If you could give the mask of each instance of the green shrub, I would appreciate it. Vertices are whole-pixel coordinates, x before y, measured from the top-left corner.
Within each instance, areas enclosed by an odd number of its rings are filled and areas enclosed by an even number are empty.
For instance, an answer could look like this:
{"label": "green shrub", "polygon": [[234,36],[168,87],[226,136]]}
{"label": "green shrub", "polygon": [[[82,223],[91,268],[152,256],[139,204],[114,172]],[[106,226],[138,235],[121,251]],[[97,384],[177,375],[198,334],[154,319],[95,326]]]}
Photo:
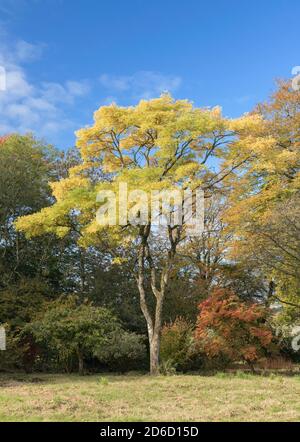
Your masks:
{"label": "green shrub", "polygon": [[27,349],[26,345],[21,345],[19,337],[14,334],[10,327],[6,324],[1,324],[1,326],[4,326],[6,333],[6,350],[0,350],[0,371],[12,371],[21,368],[23,364],[24,355]]}
{"label": "green shrub", "polygon": [[24,340],[32,337],[41,348],[41,354],[51,355],[52,359],[56,357],[58,366],[62,367],[67,371],[72,371],[77,360],[78,370],[81,375],[84,371],[84,365],[95,358],[107,367],[121,370],[125,370],[134,362],[144,357],[146,351],[141,337],[133,333],[125,332],[116,317],[107,309],[94,306],[90,304],[78,304],[75,296],[50,303],[47,311],[36,320],[25,327],[22,335]]}
{"label": "green shrub", "polygon": [[180,317],[178,317],[173,323],[164,325],[162,332],[161,338],[160,357],[162,369],[165,367],[175,369],[179,371],[184,371],[197,368],[201,365],[201,361],[199,357],[199,353],[195,351],[195,346],[193,337],[194,331],[194,327],[191,323]]}
{"label": "green shrub", "polygon": [[93,353],[96,358],[110,369],[121,371],[126,371],[136,369],[147,364],[147,356],[146,347],[144,342],[145,338],[143,336],[130,332],[125,331],[120,328],[111,334],[111,335],[106,345],[102,346],[96,346]]}

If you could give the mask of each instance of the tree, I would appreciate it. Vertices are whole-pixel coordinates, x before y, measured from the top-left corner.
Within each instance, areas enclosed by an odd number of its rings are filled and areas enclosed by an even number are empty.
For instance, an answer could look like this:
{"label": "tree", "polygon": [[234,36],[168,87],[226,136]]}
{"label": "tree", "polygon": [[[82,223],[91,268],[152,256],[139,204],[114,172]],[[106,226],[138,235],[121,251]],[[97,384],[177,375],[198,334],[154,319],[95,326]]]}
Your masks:
{"label": "tree", "polygon": [[[25,324],[30,321],[43,306],[45,300],[50,299],[56,289],[61,286],[61,273],[57,255],[57,239],[53,237],[36,238],[31,240],[26,240],[24,234],[15,230],[14,222],[18,216],[32,213],[51,203],[51,195],[48,181],[55,177],[55,163],[59,157],[58,152],[52,147],[36,139],[31,135],[22,136],[17,134],[12,134],[0,138],[0,285],[0,319],[6,323],[7,338],[9,345],[5,354],[14,356],[5,358],[20,367],[24,363],[24,359],[32,350],[29,343],[20,342],[19,335]],[[3,366],[1,357],[1,369]]]}
{"label": "tree", "polygon": [[[48,285],[49,293],[60,292],[68,289],[66,282],[68,270],[66,255],[68,255],[69,264],[74,274],[74,246],[76,242],[69,236],[60,241],[53,235],[44,235],[38,238],[26,239],[23,233],[16,230],[14,223],[19,216],[30,214],[53,203],[49,182],[63,177],[65,173],[65,165],[74,164],[70,158],[71,152],[63,154],[52,147],[36,139],[31,135],[23,136],[16,134],[3,137],[0,146],[0,290],[5,289],[11,286],[15,289],[19,282],[28,279],[39,279],[41,283]],[[73,276],[72,280],[78,279]]]}
{"label": "tree", "polygon": [[290,82],[280,82],[278,88],[269,101],[258,106],[253,114],[258,123],[245,134],[241,133],[239,137],[232,145],[231,150],[228,154],[228,160],[238,150],[248,159],[228,179],[228,184],[231,188],[230,205],[226,218],[233,234],[233,240],[231,244],[231,258],[242,265],[257,269],[263,276],[267,285],[265,299],[269,295],[268,303],[277,300],[290,307],[300,308],[299,241],[300,143],[300,92],[292,89]]}
{"label": "tree", "polygon": [[79,374],[84,374],[84,362],[85,358],[92,357],[96,353],[107,352],[112,341],[115,337],[115,333],[120,330],[120,326],[115,316],[107,309],[95,307],[89,304],[83,304],[77,305],[76,297],[72,296],[67,299],[58,300],[48,305],[48,309],[40,315],[40,318],[27,325],[23,331],[23,336],[32,335],[37,343],[45,346],[50,351],[55,351],[62,362],[66,362],[71,358],[75,356],[78,362],[78,370]]}
{"label": "tree", "polygon": [[271,346],[273,337],[272,332],[266,321],[268,311],[264,306],[253,303],[248,303],[241,301],[237,295],[230,291],[216,288],[208,299],[202,302],[199,306],[199,314],[196,328],[195,337],[206,354],[212,358],[221,355],[231,361],[244,361],[254,370],[253,364],[260,356],[265,356],[267,351],[271,350]]}
{"label": "tree", "polygon": [[300,310],[300,192],[296,192],[289,197],[272,204],[272,210],[268,213],[268,217],[260,220],[255,223],[256,230],[250,236],[248,227],[248,237],[250,240],[248,244],[242,243],[241,247],[244,253],[242,260],[247,259],[258,266],[267,275],[269,282],[268,289],[265,298],[268,303],[276,302],[280,302],[285,309],[288,309],[291,315],[299,318]]}
{"label": "tree", "polygon": [[[33,274],[33,270],[36,254],[41,260],[41,252],[38,248],[39,241],[31,242],[25,240],[24,235],[14,229],[14,222],[18,216],[32,213],[50,203],[50,188],[48,184],[53,170],[53,160],[56,154],[50,146],[46,146],[30,136],[9,135],[3,139],[0,145],[0,259],[1,278],[0,287],[5,287],[11,283],[15,284],[18,278]],[[30,261],[27,257],[32,254]]]}
{"label": "tree", "polygon": [[[18,344],[20,350],[25,350],[19,352],[18,367],[24,365],[24,360],[33,353],[34,348],[30,343],[20,339],[20,335],[24,326],[34,318],[45,306],[45,302],[52,300],[64,293],[77,293],[84,297],[91,282],[93,270],[99,266],[102,255],[85,250],[77,245],[76,231],[59,240],[54,234],[31,238],[26,238],[22,232],[16,230],[14,223],[18,216],[33,213],[42,208],[51,205],[54,200],[49,182],[65,178],[68,173],[69,168],[80,164],[79,154],[72,149],[62,153],[31,135],[12,134],[0,139],[0,319],[6,323],[8,340]],[[6,353],[15,352],[15,345],[13,349],[8,348]],[[16,357],[9,360],[15,361]]]}
{"label": "tree", "polygon": [[[21,217],[17,223],[18,229],[26,232],[28,237],[48,233],[54,233],[61,237],[75,230],[78,234],[80,245],[86,247],[101,245],[112,252],[112,257],[121,264],[126,258],[126,247],[134,248],[135,256],[133,270],[139,293],[141,309],[147,324],[150,352],[150,370],[153,375],[159,372],[159,352],[163,307],[170,274],[174,266],[178,244],[186,238],[186,222],[182,225],[167,223],[166,236],[162,238],[153,227],[153,220],[150,215],[146,223],[138,222],[114,226],[99,225],[96,220],[96,213],[100,205],[95,199],[99,191],[113,191],[118,195],[119,183],[127,183],[128,191],[135,189],[144,190],[149,195],[152,190],[161,191],[177,188],[184,189],[188,187],[192,190],[200,187],[209,195],[240,163],[240,156],[215,173],[207,166],[212,157],[223,157],[226,142],[230,142],[234,137],[230,122],[223,119],[218,108],[211,109],[196,109],[186,100],[174,100],[168,95],[163,95],[159,98],[147,101],[143,100],[136,106],[126,108],[113,105],[101,107],[94,115],[95,122],[92,127],[82,129],[77,132],[77,143],[83,163],[70,169],[68,177],[50,185],[56,200],[55,204],[27,217]],[[247,116],[239,121],[238,130],[242,130],[249,125]],[[140,206],[132,204],[129,209],[136,214],[136,220],[141,215]]]}
{"label": "tree", "polygon": [[220,277],[221,270],[226,256],[227,243],[230,237],[225,231],[225,227],[222,218],[226,205],[226,195],[222,192],[216,192],[211,197],[206,199],[205,204],[204,229],[200,236],[193,237],[188,239],[180,251],[180,256],[186,259],[186,264],[193,268],[195,284],[198,295],[203,299],[207,297],[211,289],[217,282]]}

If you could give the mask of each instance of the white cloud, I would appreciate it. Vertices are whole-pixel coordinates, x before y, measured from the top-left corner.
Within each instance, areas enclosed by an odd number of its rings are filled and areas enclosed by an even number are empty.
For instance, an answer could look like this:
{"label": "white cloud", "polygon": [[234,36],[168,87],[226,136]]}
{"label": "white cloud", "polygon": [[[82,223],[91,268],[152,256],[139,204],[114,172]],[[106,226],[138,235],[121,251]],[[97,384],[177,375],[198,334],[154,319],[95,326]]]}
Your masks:
{"label": "white cloud", "polygon": [[15,66],[6,66],[6,91],[3,92],[2,96],[3,100],[11,101],[11,99],[15,99],[22,98],[20,99],[30,96],[34,92],[34,88],[27,80],[24,72],[19,68]]}
{"label": "white cloud", "polygon": [[[87,113],[83,117],[84,121],[77,123],[73,121],[72,113],[85,108],[77,105],[87,103],[89,107],[94,106],[89,111],[92,118],[92,111],[101,104],[107,104],[113,101],[128,101],[133,103],[142,98],[147,99],[158,96],[165,91],[173,92],[178,89],[181,83],[181,78],[177,76],[164,74],[152,71],[139,71],[130,75],[122,76],[102,74],[99,78],[79,81],[75,79],[69,79],[63,82],[57,82],[47,81],[35,83],[30,80],[25,64],[33,61],[40,57],[43,45],[35,45],[21,40],[14,43],[9,42],[9,38],[4,34],[2,40],[7,43],[0,43],[0,66],[6,70],[6,90],[0,90],[0,135],[12,132],[33,132],[40,136],[52,139],[57,139],[67,131],[71,133],[77,128],[86,123]],[[93,92],[87,101],[83,102],[93,87]]]}
{"label": "white cloud", "polygon": [[32,44],[27,42],[23,40],[21,40],[16,43],[15,54],[16,59],[21,62],[29,62],[36,59],[40,58],[41,55],[43,50],[44,45],[39,44],[37,45]]}
{"label": "white cloud", "polygon": [[30,81],[22,63],[31,61],[40,56],[41,45],[33,45],[22,40],[17,42],[13,45],[9,44],[0,46],[0,65],[5,69],[6,75],[6,90],[0,90],[0,134],[16,131],[23,133],[27,131],[37,132],[39,136],[45,136],[72,127],[72,122],[65,114],[65,109],[68,105],[72,105],[77,99],[86,95],[90,91],[90,86],[88,80],[78,81],[69,80],[63,83],[51,82],[45,82],[38,84],[34,84]]}
{"label": "white cloud", "polygon": [[181,85],[181,79],[179,76],[167,75],[157,72],[151,71],[138,71],[132,75],[124,76],[113,76],[106,74],[102,74],[99,78],[99,82],[103,87],[111,92],[123,93],[125,92],[133,98],[138,99],[144,98],[147,99],[157,96],[166,91],[173,92]]}
{"label": "white cloud", "polygon": [[100,84],[106,88],[106,89],[110,89],[118,91],[127,91],[130,86],[130,78],[132,78],[133,77],[125,76],[126,77],[118,76],[120,77],[114,76],[110,76],[107,74],[102,74],[99,78]]}
{"label": "white cloud", "polygon": [[67,81],[66,84],[67,89],[69,93],[70,94],[75,97],[76,96],[83,96],[87,94],[90,90],[91,87],[88,81],[86,80],[81,82],[77,81]]}
{"label": "white cloud", "polygon": [[[1,0],[0,5],[0,13],[1,11],[3,16],[7,16],[10,20],[11,17],[15,18],[30,6],[31,2],[35,7],[39,2],[43,2],[44,3],[48,0]],[[53,2],[55,0],[49,0]]]}

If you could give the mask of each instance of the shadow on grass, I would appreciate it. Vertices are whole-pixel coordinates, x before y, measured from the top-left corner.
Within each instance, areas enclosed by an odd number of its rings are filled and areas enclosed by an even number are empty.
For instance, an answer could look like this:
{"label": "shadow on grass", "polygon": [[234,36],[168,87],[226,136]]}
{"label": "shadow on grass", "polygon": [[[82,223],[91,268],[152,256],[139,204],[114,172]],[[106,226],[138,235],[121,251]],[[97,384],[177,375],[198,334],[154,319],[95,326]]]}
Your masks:
{"label": "shadow on grass", "polygon": [[169,375],[161,375],[150,377],[149,372],[140,372],[132,371],[125,373],[99,372],[100,373],[87,373],[83,376],[76,373],[33,373],[29,374],[23,373],[0,373],[0,387],[14,387],[18,384],[71,384],[85,382],[97,383],[103,385],[113,384],[122,381],[126,381],[126,383],[134,383],[144,379],[162,380],[167,378],[186,377],[214,377],[220,379],[252,379],[255,377],[266,377],[270,378],[285,377],[296,377],[300,380],[300,374],[299,370],[270,369],[257,369],[254,374],[250,370],[244,369],[230,369],[226,370],[203,370],[187,372],[179,372]]}

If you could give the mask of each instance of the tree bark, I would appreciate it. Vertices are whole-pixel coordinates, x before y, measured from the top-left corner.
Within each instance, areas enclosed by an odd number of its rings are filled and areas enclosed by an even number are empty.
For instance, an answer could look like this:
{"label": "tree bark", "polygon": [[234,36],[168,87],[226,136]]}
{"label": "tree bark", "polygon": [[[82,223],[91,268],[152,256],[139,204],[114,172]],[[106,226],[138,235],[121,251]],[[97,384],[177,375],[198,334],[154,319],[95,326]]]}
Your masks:
{"label": "tree bark", "polygon": [[150,343],[150,375],[154,375],[154,376],[159,374],[159,362],[160,342],[160,335],[154,334]]}
{"label": "tree bark", "polygon": [[83,375],[84,373],[84,363],[83,356],[80,350],[77,351],[78,363],[78,371],[79,375]]}
{"label": "tree bark", "polygon": [[[157,285],[156,270],[152,258],[148,242],[148,238],[150,233],[150,225],[140,227],[140,234],[141,242],[139,247],[137,263],[138,263],[138,270],[136,279],[140,296],[140,306],[146,321],[148,334],[150,357],[150,375],[155,375],[159,374],[159,364],[160,342],[162,323],[162,318],[163,306],[165,295],[165,291],[167,287],[174,256],[176,252],[176,247],[178,240],[177,236],[174,240],[172,231],[169,231],[171,247],[169,251],[165,265],[162,270],[159,283]],[[151,289],[155,300],[155,309],[152,313],[147,304],[145,285],[145,278],[147,269],[150,274]],[[147,262],[148,268],[144,267]]]}

